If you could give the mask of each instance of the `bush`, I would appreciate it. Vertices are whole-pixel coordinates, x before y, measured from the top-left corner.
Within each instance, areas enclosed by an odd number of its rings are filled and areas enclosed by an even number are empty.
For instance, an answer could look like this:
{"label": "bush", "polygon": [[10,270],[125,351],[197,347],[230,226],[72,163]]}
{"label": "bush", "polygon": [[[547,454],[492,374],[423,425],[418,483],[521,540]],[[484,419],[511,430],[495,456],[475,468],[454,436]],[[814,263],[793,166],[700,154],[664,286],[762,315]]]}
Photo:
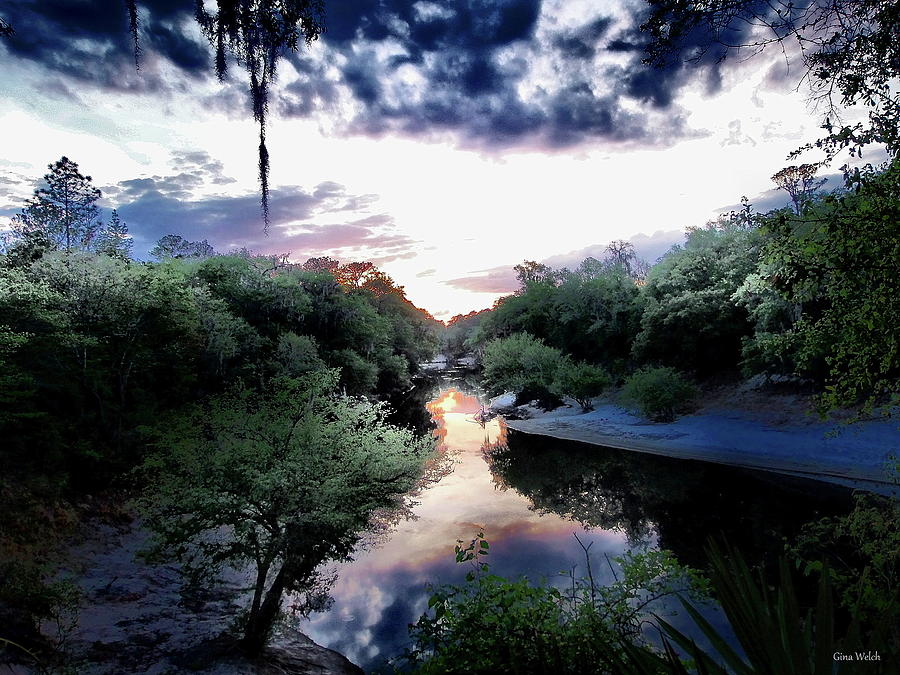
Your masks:
{"label": "bush", "polygon": [[553,391],[561,396],[568,395],[582,406],[583,411],[587,411],[593,408],[591,400],[609,387],[612,381],[610,376],[604,369],[587,363],[564,360],[559,365],[554,378]]}
{"label": "bush", "polygon": [[627,379],[621,395],[622,401],[637,408],[644,415],[654,421],[669,422],[675,419],[676,412],[684,411],[696,393],[696,389],[677,371],[668,367],[646,367],[639,370]]}
{"label": "bush", "polygon": [[526,392],[532,398],[545,399],[554,398],[551,392],[556,374],[560,365],[565,359],[560,350],[546,345],[543,341],[526,333],[519,333],[506,338],[495,339],[488,343],[483,356],[484,372],[484,382],[489,392],[496,395],[510,390],[520,395]]}
{"label": "bush", "polygon": [[653,612],[663,608],[659,600],[678,593],[697,599],[706,597],[707,584],[695,570],[680,565],[669,551],[630,553],[607,560],[621,570],[615,581],[607,585],[596,583],[586,547],[587,578],[573,578],[561,588],[547,583],[532,585],[527,578],[512,580],[491,573],[484,559],[490,548],[481,533],[466,548],[456,547],[456,562],[473,565],[464,584],[436,588],[428,603],[429,611],[408,629],[415,645],[405,656],[410,671],[420,673],[591,673],[598,672],[629,673],[660,672],[631,667],[631,652],[640,651],[652,660],[653,654],[642,638],[641,629]]}

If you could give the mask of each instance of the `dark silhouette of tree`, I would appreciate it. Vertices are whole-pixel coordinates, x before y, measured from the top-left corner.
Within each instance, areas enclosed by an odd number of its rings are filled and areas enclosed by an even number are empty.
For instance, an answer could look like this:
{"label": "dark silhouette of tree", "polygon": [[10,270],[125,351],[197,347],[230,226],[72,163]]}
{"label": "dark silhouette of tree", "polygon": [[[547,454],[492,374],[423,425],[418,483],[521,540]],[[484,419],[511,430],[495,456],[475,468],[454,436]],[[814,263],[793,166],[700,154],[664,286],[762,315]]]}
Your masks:
{"label": "dark silhouette of tree", "polygon": [[788,166],[775,173],[771,178],[779,188],[788,192],[794,205],[797,215],[801,215],[805,205],[810,199],[814,191],[824,183],[826,179],[815,179],[820,164],[803,164],[798,166]]}
{"label": "dark silhouette of tree", "polygon": [[100,226],[99,210],[95,202],[101,198],[101,191],[93,186],[91,177],[81,174],[77,163],[63,156],[58,162],[47,166],[51,170],[42,178],[47,186],[38,188],[20,214],[13,219],[13,231],[20,240],[29,241],[38,238],[44,239],[51,248],[62,249],[69,253],[73,249],[89,249]]}
{"label": "dark silhouette of tree", "polygon": [[514,267],[520,287],[516,294],[524,293],[530,286],[541,283],[555,285],[556,281],[556,277],[553,269],[544,264],[533,261],[526,261]]}
{"label": "dark silhouette of tree", "polygon": [[364,262],[352,262],[338,268],[333,272],[338,282],[343,286],[354,288],[362,288],[368,279],[369,280],[377,270],[372,262],[362,261]]}
{"label": "dark silhouette of tree", "polygon": [[606,248],[605,260],[608,264],[621,266],[626,275],[634,279],[644,279],[649,269],[649,265],[637,256],[634,247],[632,243],[624,240],[616,240],[609,243]]}
{"label": "dark silhouette of tree", "polygon": [[313,272],[325,272],[334,273],[340,266],[340,262],[337,260],[328,256],[326,256],[309,258],[302,266],[302,270]]}
{"label": "dark silhouette of tree", "polygon": [[[884,0],[818,0],[796,3],[779,0],[767,2],[752,0],[649,0],[650,16],[641,28],[650,37],[645,62],[662,66],[683,54],[693,61],[723,60],[730,52],[758,53],[775,45],[788,59],[797,52],[803,68],[801,82],[810,85],[810,99],[823,111],[823,120],[828,136],[796,152],[815,146],[821,148],[831,157],[845,146],[857,151],[863,145],[875,142],[884,143],[893,157],[900,148],[900,91],[895,84],[900,71],[900,3]],[[845,125],[841,120],[840,108],[859,104],[868,109],[868,124]]]}
{"label": "dark silhouette of tree", "polygon": [[162,237],[156,244],[154,248],[150,251],[150,255],[160,260],[171,258],[208,258],[216,255],[216,252],[206,239],[198,242],[191,242],[178,235],[170,234]]}

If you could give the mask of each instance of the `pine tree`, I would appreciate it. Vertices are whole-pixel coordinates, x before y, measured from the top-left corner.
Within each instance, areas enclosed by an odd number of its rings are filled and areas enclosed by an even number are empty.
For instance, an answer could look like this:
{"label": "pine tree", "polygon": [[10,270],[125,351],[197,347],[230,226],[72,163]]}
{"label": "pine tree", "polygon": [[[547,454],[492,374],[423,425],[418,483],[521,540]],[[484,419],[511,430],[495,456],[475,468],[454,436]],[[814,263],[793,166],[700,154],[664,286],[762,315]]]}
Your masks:
{"label": "pine tree", "polygon": [[117,210],[113,210],[108,224],[99,231],[94,248],[95,252],[126,260],[130,259],[133,247],[133,242],[128,232],[127,224],[121,220]]}
{"label": "pine tree", "polygon": [[50,248],[68,251],[89,249],[100,226],[99,209],[95,202],[101,198],[101,191],[93,186],[91,177],[81,174],[76,163],[63,156],[58,162],[47,166],[51,171],[43,177],[47,187],[38,188],[19,216],[14,219],[13,228],[18,238],[26,242],[38,239],[46,240]]}

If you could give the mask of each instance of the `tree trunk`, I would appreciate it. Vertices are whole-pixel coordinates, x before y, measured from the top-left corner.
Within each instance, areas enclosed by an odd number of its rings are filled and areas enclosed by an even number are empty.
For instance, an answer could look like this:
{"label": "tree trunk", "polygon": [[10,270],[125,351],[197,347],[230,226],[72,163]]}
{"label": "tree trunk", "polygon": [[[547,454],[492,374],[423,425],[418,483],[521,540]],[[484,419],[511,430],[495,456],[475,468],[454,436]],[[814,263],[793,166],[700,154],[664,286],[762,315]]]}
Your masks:
{"label": "tree trunk", "polygon": [[288,579],[285,566],[282,566],[272,583],[261,605],[256,609],[255,605],[250,614],[242,643],[245,650],[251,656],[259,655],[265,647],[276,618],[280,609],[282,595]]}

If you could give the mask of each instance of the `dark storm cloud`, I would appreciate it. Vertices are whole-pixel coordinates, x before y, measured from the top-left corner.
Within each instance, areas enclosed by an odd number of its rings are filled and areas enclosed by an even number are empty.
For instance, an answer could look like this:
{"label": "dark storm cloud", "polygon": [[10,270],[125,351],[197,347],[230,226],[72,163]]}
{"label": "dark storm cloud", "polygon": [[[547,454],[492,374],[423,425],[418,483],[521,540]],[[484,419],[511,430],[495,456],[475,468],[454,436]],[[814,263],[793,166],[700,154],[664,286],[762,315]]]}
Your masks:
{"label": "dark storm cloud", "polygon": [[608,17],[601,17],[577,29],[561,33],[553,39],[553,45],[564,54],[571,57],[581,59],[589,59],[595,55],[598,41],[611,28],[612,20]]}
{"label": "dark storm cloud", "polygon": [[[92,0],[22,0],[3,9],[3,17],[15,28],[15,33],[2,42],[11,55],[35,62],[73,82],[87,83],[109,90],[134,91],[163,91],[170,87],[151,67],[136,71],[125,3],[120,1],[96,2]],[[189,76],[204,76],[211,62],[208,47],[183,30],[184,22],[193,20],[193,3],[170,0],[149,0],[138,3],[142,11],[140,37],[142,49],[147,58],[161,54]]]}
{"label": "dark storm cloud", "polygon": [[[376,136],[395,134],[428,138],[449,134],[463,147],[545,149],[565,148],[600,140],[649,146],[670,144],[690,132],[674,100],[681,88],[698,77],[704,78],[708,92],[721,87],[721,52],[714,50],[699,56],[699,66],[674,60],[655,70],[641,63],[646,38],[636,28],[645,17],[646,7],[635,1],[630,23],[604,15],[586,15],[581,25],[561,25],[552,14],[541,19],[542,0],[419,0],[349,0],[329,9],[326,34],[310,49],[287,55],[298,77],[272,92],[272,108],[285,117],[307,117],[326,113],[336,134]],[[138,3],[141,13],[140,37],[146,65],[139,73],[135,70],[124,2],[92,2],[88,0],[23,0],[3,12],[17,32],[3,43],[12,56],[42,64],[61,80],[50,87],[55,96],[75,95],[81,83],[118,91],[189,92],[191,79],[209,77],[212,52],[196,31],[191,0],[148,0]],[[246,114],[246,88],[236,73],[219,92],[204,99],[204,106],[231,114]],[[181,76],[163,78],[156,64],[161,56],[176,66]],[[688,53],[695,54],[706,35],[701,32],[688,37]],[[739,42],[742,34],[724,36]],[[540,75],[532,71],[540,63]]]}
{"label": "dark storm cloud", "polygon": [[[158,239],[167,234],[177,234],[191,240],[207,239],[219,251],[243,247],[262,253],[292,253],[299,258],[328,254],[343,259],[365,258],[380,263],[413,256],[416,241],[396,231],[392,217],[386,214],[366,214],[377,198],[373,195],[352,195],[342,186],[333,182],[323,182],[311,190],[290,186],[272,189],[270,195],[270,224],[268,235],[264,232],[260,217],[258,194],[198,196],[197,191],[202,187],[231,181],[222,171],[222,164],[202,152],[174,154],[173,167],[178,173],[126,180],[103,190],[112,199],[134,238],[136,253],[143,257]],[[323,224],[315,222],[327,214],[347,213],[348,217],[342,222]]]}
{"label": "dark storm cloud", "polygon": [[[280,97],[279,108],[287,116],[305,116],[335,103],[338,89],[343,88],[359,107],[340,129],[345,133],[378,136],[391,132],[421,137],[451,131],[463,147],[491,148],[518,147],[551,149],[568,147],[598,139],[621,143],[665,145],[688,133],[682,114],[672,103],[679,90],[700,72],[710,92],[720,87],[718,53],[702,57],[700,71],[675,61],[655,70],[641,63],[646,39],[636,27],[644,18],[644,5],[636,5],[633,23],[624,27],[609,16],[596,16],[575,27],[558,27],[552,16],[538,32],[541,0],[452,1],[439,3],[398,0],[354,0],[328,16],[328,29],[324,36],[330,56],[316,67],[308,61],[298,68],[302,77]],[[530,81],[530,65],[541,58],[549,63],[551,81]],[[649,104],[648,110],[638,112],[627,101]]]}

